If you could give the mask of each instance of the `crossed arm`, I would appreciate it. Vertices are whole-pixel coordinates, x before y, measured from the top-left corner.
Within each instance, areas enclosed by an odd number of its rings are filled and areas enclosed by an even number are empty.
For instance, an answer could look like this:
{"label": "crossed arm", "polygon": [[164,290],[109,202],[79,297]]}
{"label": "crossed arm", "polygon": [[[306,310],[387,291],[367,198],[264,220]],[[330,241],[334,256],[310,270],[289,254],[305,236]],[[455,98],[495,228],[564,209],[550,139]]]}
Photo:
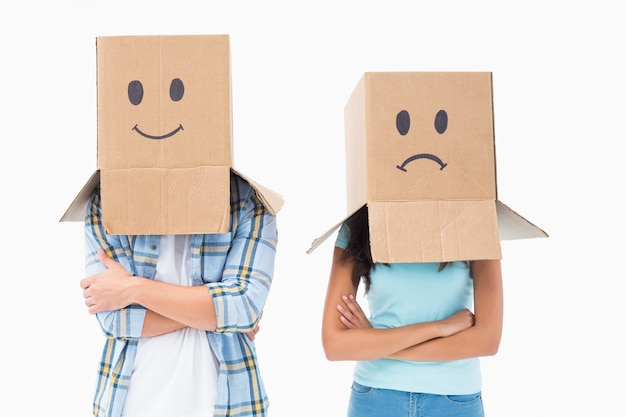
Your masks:
{"label": "crossed arm", "polygon": [[[184,328],[191,327],[213,332],[216,328],[216,315],[211,295],[204,286],[190,287],[180,286],[133,276],[127,272],[121,264],[113,260],[100,249],[97,257],[106,269],[101,273],[82,279],[80,283],[83,293],[84,300],[90,314],[94,314],[101,311],[117,310],[132,304],[138,304],[146,307],[146,313],[143,325],[141,337],[150,337],[160,335]],[[253,341],[260,328],[258,321],[253,329],[245,334]]]}
{"label": "crossed arm", "polygon": [[102,249],[98,249],[98,259],[106,269],[101,273],[82,279],[80,285],[83,290],[83,296],[90,315],[103,311],[117,310],[133,304],[141,305],[147,309],[142,331],[142,337],[156,336],[187,327],[197,328],[209,331],[216,330],[216,316],[211,295],[204,286],[188,287],[165,283],[131,275],[122,265],[106,255]]}
{"label": "crossed arm", "polygon": [[497,351],[501,336],[503,307],[501,270],[499,260],[472,261],[472,270],[474,285],[474,315],[468,310],[462,310],[443,320],[424,323],[418,323],[395,328],[373,329],[354,298],[357,289],[351,282],[352,263],[340,261],[342,249],[335,247],[322,323],[322,342],[328,360],[371,360],[385,357],[389,358],[422,361],[445,361],[472,357],[494,355]]}
{"label": "crossed arm", "polygon": [[[107,335],[118,338],[132,338],[156,336],[187,327],[191,327],[209,331],[246,333],[250,339],[254,338],[271,283],[277,237],[275,216],[266,211],[259,200],[245,197],[243,188],[241,198],[247,203],[238,205],[238,223],[227,254],[226,265],[245,265],[245,268],[224,268],[221,281],[199,286],[181,286],[147,279],[140,276],[132,259],[132,243],[128,237],[105,234],[101,221],[99,194],[94,194],[92,204],[88,206],[85,226],[88,276],[80,281],[85,302],[91,314],[96,314],[103,330]],[[100,248],[106,248],[108,253],[115,253],[117,257],[113,260]]]}

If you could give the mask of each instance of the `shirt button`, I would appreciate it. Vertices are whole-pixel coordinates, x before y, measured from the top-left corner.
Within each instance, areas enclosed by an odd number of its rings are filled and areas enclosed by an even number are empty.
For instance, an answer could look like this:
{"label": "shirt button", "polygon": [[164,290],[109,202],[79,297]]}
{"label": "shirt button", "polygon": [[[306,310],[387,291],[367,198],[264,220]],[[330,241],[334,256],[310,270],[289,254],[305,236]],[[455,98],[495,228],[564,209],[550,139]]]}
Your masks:
{"label": "shirt button", "polygon": [[151,247],[152,250],[156,250],[157,246],[154,244],[152,244]]}

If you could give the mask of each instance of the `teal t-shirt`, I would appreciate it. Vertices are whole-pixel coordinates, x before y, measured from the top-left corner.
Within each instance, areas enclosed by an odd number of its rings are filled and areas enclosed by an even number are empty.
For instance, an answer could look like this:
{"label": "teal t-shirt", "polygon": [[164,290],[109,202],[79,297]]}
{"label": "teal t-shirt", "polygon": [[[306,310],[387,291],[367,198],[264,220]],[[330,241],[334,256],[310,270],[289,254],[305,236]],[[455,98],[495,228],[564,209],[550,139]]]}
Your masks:
{"label": "teal t-shirt", "polygon": [[[371,325],[376,328],[391,328],[421,322],[427,322],[443,319],[464,308],[473,309],[473,284],[468,267],[462,262],[453,262],[438,273],[439,263],[418,263],[376,264],[370,274],[371,284],[367,297]],[[367,386],[405,391],[446,395],[472,394],[480,391],[482,383],[479,358],[439,362],[424,362],[384,359],[356,362],[353,379],[360,384]],[[349,229],[345,222],[339,230],[335,245],[345,250],[349,237]]]}

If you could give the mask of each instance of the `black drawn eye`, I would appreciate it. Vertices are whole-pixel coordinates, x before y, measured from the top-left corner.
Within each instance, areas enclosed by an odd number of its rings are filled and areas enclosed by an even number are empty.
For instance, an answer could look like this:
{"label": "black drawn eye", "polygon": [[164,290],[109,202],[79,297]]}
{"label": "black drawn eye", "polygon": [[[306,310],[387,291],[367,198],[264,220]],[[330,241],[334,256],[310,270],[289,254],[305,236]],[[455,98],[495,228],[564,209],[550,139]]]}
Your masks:
{"label": "black drawn eye", "polygon": [[435,117],[434,126],[436,130],[439,134],[443,134],[446,131],[448,123],[448,118],[447,114],[445,110],[440,110],[436,115]]}
{"label": "black drawn eye", "polygon": [[396,119],[396,126],[399,133],[403,136],[407,134],[410,128],[410,117],[409,113],[405,110],[402,110],[397,114]]}
{"label": "black drawn eye", "polygon": [[128,88],[128,95],[130,102],[134,105],[138,105],[141,103],[143,96],[143,87],[140,81],[134,80],[129,83]]}
{"label": "black drawn eye", "polygon": [[177,101],[181,100],[184,94],[184,88],[183,81],[178,78],[176,78],[172,80],[170,87],[170,96],[173,101]]}

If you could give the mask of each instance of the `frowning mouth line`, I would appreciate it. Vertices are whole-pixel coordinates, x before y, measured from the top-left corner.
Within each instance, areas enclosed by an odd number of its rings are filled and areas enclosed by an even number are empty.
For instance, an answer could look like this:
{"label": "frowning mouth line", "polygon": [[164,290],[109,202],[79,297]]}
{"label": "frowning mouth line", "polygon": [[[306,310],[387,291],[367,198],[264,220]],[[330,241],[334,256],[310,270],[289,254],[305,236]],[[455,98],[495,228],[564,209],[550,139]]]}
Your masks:
{"label": "frowning mouth line", "polygon": [[179,132],[179,131],[184,130],[182,124],[178,124],[180,125],[174,130],[164,135],[158,136],[150,135],[143,132],[138,128],[138,125],[136,125],[131,129],[138,133],[142,136],[149,139],[154,139],[156,140],[165,139],[174,135]]}
{"label": "frowning mouth line", "polygon": [[402,164],[397,166],[397,168],[404,172],[408,172],[405,167],[411,162],[420,159],[428,159],[433,161],[439,165],[441,171],[448,165],[441,160],[441,159],[434,155],[430,154],[417,154],[406,159]]}

